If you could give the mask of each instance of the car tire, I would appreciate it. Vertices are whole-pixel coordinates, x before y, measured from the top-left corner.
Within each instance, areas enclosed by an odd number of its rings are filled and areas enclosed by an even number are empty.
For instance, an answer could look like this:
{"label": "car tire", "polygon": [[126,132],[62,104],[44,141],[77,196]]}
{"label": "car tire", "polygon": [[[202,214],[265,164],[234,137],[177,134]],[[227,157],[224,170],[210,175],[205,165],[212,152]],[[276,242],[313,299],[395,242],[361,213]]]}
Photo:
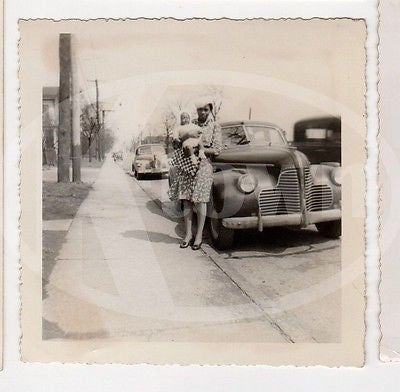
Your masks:
{"label": "car tire", "polygon": [[234,240],[234,234],[235,234],[234,230],[225,228],[222,224],[222,219],[218,217],[219,216],[214,210],[210,217],[209,222],[209,229],[212,242],[217,249],[222,250],[232,248]]}
{"label": "car tire", "polygon": [[143,173],[135,172],[136,174],[136,179],[140,181],[141,180],[143,180],[144,176],[144,174]]}
{"label": "car tire", "polygon": [[324,236],[325,237],[335,239],[339,238],[341,235],[341,220],[337,220],[333,221],[316,223],[316,226],[320,234]]}

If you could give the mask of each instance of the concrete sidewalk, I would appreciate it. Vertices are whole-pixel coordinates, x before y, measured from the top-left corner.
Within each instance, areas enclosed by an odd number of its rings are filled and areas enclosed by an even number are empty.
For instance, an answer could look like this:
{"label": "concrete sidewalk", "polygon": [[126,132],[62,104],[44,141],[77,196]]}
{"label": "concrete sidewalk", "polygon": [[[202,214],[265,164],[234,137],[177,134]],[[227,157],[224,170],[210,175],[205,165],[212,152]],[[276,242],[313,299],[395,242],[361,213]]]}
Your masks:
{"label": "concrete sidewalk", "polygon": [[263,308],[257,305],[224,271],[202,252],[195,252],[190,249],[179,249],[180,227],[177,221],[166,216],[129,175],[109,158],[104,164],[91,192],[81,206],[72,222],[46,286],[47,296],[43,302],[44,338],[124,337],[129,336],[136,340],[161,341],[244,341],[283,342],[290,341],[290,337],[273,322]]}

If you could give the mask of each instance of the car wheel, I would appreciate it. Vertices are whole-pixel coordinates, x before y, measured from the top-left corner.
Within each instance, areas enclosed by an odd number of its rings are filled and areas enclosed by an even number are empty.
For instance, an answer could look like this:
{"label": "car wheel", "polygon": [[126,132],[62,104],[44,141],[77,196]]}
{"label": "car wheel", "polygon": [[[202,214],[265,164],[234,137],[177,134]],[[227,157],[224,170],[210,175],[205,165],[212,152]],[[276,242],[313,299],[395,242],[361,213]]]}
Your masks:
{"label": "car wheel", "polygon": [[212,241],[215,247],[220,250],[228,249],[232,247],[234,239],[234,230],[225,228],[222,224],[222,219],[218,218],[218,214],[214,210],[209,220],[209,229]]}
{"label": "car wheel", "polygon": [[341,220],[335,220],[337,221],[333,221],[316,223],[316,226],[320,234],[328,238],[333,238],[338,239],[341,235]]}
{"label": "car wheel", "polygon": [[142,173],[136,172],[135,171],[137,180],[142,180],[144,178],[144,174]]}

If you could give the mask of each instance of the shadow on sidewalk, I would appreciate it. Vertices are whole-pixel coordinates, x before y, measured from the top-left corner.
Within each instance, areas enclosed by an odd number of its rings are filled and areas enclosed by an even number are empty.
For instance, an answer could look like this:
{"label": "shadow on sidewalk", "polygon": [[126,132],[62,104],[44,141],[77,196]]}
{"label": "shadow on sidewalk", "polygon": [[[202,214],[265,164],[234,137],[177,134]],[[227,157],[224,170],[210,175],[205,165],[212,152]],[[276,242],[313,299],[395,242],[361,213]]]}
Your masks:
{"label": "shadow on sidewalk", "polygon": [[179,223],[183,218],[179,216],[177,216],[178,212],[175,212],[173,202],[164,202],[164,203],[159,199],[154,199],[146,202],[146,208],[152,213],[168,219],[171,221]]}
{"label": "shadow on sidewalk", "polygon": [[170,235],[162,233],[154,232],[143,230],[129,230],[122,233],[122,236],[126,238],[133,238],[145,241],[151,240],[149,241],[157,243],[178,244],[179,242],[179,238],[170,236]]}
{"label": "shadow on sidewalk", "polygon": [[172,208],[173,202],[165,203],[164,204],[158,199],[154,199],[156,200],[151,200],[146,203],[146,207],[150,212],[176,223],[175,232],[179,238],[178,237],[178,241],[183,238],[185,234],[184,221],[182,217],[173,216],[173,212],[170,212]]}

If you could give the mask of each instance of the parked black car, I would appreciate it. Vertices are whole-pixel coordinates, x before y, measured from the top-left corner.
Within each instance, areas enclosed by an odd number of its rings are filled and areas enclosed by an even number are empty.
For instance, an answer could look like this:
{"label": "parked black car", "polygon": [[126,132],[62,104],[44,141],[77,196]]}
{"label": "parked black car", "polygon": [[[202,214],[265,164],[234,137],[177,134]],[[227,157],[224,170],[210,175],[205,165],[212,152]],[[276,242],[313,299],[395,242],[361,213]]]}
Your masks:
{"label": "parked black car", "polygon": [[249,121],[233,121],[221,123],[223,150],[213,161],[214,177],[211,202],[208,204],[211,239],[218,249],[228,249],[234,244],[234,233],[243,229],[257,229],[261,231],[267,227],[287,226],[302,227],[314,224],[322,235],[332,238],[338,238],[341,234],[341,169],[339,165],[326,164],[310,165],[306,156],[295,148],[289,146],[282,129],[272,123]]}
{"label": "parked black car", "polygon": [[336,162],[341,163],[341,121],[340,117],[323,117],[319,118],[305,119],[294,124],[294,138],[292,144],[294,146],[300,151],[304,153],[312,164],[324,162]]}

